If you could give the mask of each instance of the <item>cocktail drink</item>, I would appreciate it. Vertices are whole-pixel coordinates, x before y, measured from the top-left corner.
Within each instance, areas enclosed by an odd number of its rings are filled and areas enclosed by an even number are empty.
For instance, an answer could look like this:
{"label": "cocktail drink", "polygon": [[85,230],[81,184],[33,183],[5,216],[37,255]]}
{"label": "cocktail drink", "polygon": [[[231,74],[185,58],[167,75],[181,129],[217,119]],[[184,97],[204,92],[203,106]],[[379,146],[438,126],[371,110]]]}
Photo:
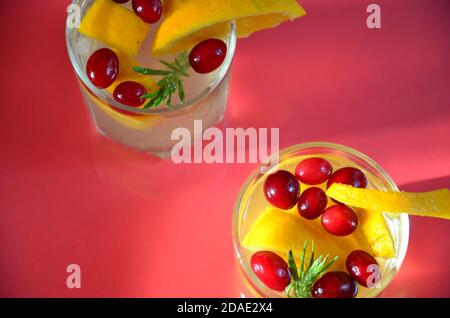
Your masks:
{"label": "cocktail drink", "polygon": [[[214,38],[219,44],[210,48],[206,47],[197,54],[209,54],[208,50],[220,51],[218,64],[202,73],[196,72],[189,63],[187,53],[193,49],[187,46],[178,53],[164,52],[158,55],[152,54],[152,45],[162,18],[148,23],[134,13],[131,1],[121,4],[111,0],[77,0],[72,2],[80,7],[82,16],[80,28],[67,28],[66,35],[70,58],[77,75],[85,102],[99,132],[123,144],[148,152],[164,155],[168,153],[176,140],[171,140],[171,132],[180,126],[193,131],[193,124],[196,119],[202,120],[205,127],[212,126],[222,119],[226,107],[232,63],[236,41],[235,26],[231,23]],[[147,94],[161,92],[162,85],[158,82],[173,75],[174,81],[163,86],[169,91],[159,95],[151,96]],[[142,74],[148,69],[160,71],[161,76],[156,72],[149,71],[149,75]],[[209,39],[205,37],[198,37],[198,43]],[[113,23],[131,30],[119,29]],[[142,68],[139,72],[135,71],[136,66]],[[109,32],[104,28],[111,28]]]}
{"label": "cocktail drink", "polygon": [[[79,81],[84,100],[99,132],[121,143],[137,149],[165,156],[179,140],[172,140],[172,132],[177,128],[187,128],[193,137],[194,120],[201,120],[203,128],[208,128],[222,119],[227,103],[231,70],[237,37],[245,37],[256,31],[275,26],[284,21],[301,16],[305,13],[295,0],[270,1],[266,0],[220,1],[210,0],[74,0],[72,6],[74,10],[67,20],[66,38],[69,55]],[[74,22],[80,13],[79,24]]]}
{"label": "cocktail drink", "polygon": [[[233,231],[235,248],[246,296],[273,297],[375,297],[388,285],[401,266],[407,248],[409,231],[408,215],[404,214],[394,215],[347,206],[328,197],[326,191],[334,183],[345,184],[359,188],[389,191],[399,190],[387,173],[370,158],[352,149],[340,145],[324,143],[309,143],[291,147],[280,153],[280,164],[265,174],[255,170],[241,190],[234,210]],[[311,263],[311,250],[314,243],[314,259]]]}

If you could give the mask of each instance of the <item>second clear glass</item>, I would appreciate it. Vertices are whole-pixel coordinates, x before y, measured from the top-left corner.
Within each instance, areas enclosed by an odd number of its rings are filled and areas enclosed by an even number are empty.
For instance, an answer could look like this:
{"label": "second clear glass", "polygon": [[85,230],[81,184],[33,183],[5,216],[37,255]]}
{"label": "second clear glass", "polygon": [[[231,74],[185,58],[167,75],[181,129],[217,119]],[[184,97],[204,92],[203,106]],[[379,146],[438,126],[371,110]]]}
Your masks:
{"label": "second clear glass", "polygon": [[[96,88],[88,79],[85,72],[86,62],[86,57],[78,48],[77,41],[81,41],[83,37],[76,28],[66,27],[66,41],[70,59],[78,79],[85,103],[92,117],[98,132],[120,143],[130,147],[164,157],[169,155],[172,147],[177,142],[170,139],[173,130],[180,127],[187,128],[193,137],[194,120],[202,120],[203,129],[216,125],[223,118],[227,103],[231,73],[231,65],[233,60],[236,44],[236,35],[234,23],[230,23],[230,31],[225,40],[228,48],[226,59],[209,83],[198,95],[191,98],[184,103],[175,105],[170,109],[166,107],[145,110],[129,107],[117,102],[106,91]],[[82,17],[92,4],[92,0],[74,0],[73,4],[80,5]]]}

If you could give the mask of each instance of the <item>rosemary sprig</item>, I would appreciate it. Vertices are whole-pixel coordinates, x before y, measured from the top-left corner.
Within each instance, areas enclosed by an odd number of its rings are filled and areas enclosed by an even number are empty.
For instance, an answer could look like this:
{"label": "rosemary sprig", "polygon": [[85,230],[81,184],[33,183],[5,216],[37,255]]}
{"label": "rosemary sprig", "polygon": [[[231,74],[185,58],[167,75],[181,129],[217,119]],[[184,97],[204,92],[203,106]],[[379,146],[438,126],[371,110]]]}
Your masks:
{"label": "rosemary sprig", "polygon": [[308,266],[305,269],[305,260],[308,241],[305,241],[301,257],[300,271],[295,262],[292,251],[289,251],[288,258],[288,264],[291,277],[291,283],[286,288],[285,292],[288,297],[293,298],[311,298],[311,290],[315,281],[321,277],[331,266],[338,258],[337,256],[330,260],[329,260],[329,255],[321,255],[316,259],[314,259],[314,241],[312,241],[311,256]]}
{"label": "rosemary sprig", "polygon": [[142,75],[157,76],[163,76],[163,78],[157,83],[158,89],[151,93],[143,95],[140,97],[149,100],[144,107],[144,109],[155,108],[164,103],[170,108],[173,108],[172,95],[178,91],[178,95],[181,102],[185,102],[185,93],[183,83],[183,77],[189,77],[187,71],[190,67],[188,57],[188,53],[184,52],[174,59],[175,60],[171,63],[162,60],[158,61],[165,66],[167,70],[144,68],[137,66],[133,68],[134,71]]}

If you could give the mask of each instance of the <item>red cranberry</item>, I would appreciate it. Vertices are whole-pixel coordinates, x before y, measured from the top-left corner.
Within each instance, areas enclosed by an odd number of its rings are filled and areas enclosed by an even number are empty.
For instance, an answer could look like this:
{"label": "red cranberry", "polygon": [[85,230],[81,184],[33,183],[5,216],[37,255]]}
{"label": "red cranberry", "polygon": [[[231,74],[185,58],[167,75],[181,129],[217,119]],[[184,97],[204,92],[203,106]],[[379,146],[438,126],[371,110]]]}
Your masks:
{"label": "red cranberry", "polygon": [[299,198],[300,192],[300,187],[299,183],[297,179],[294,175],[287,171],[280,170],[275,173],[268,176],[264,184],[264,191],[266,199],[273,205],[278,208],[287,210],[295,206]]}
{"label": "red cranberry", "polygon": [[114,0],[114,2],[121,4],[128,2],[130,0]]}
{"label": "red cranberry", "polygon": [[360,188],[367,188],[367,178],[361,170],[351,167],[346,167],[338,170],[333,173],[329,179],[327,185],[328,189],[333,183],[337,183],[349,185],[353,187]]}
{"label": "red cranberry", "polygon": [[321,222],[326,231],[333,235],[340,236],[345,236],[350,234],[356,230],[358,223],[358,218],[356,213],[350,208],[343,205],[336,205],[328,208],[324,211],[322,215]]}
{"label": "red cranberry", "polygon": [[325,193],[322,189],[315,187],[311,187],[303,192],[300,196],[297,207],[300,215],[310,220],[315,219],[320,216],[323,212],[327,205],[327,197]]}
{"label": "red cranberry", "polygon": [[141,98],[142,95],[147,94],[145,87],[139,83],[131,81],[127,81],[119,84],[115,89],[113,95],[114,99],[118,102],[131,107],[138,107],[142,105],[146,100]]}
{"label": "red cranberry", "polygon": [[356,282],[365,287],[372,287],[381,279],[380,275],[380,271],[378,263],[374,257],[368,253],[364,251],[360,250],[355,250],[348,255],[346,262],[346,266],[347,270]]}
{"label": "red cranberry", "polygon": [[358,289],[357,285],[350,275],[344,272],[335,271],[333,272],[329,272],[325,274],[319,279],[315,282],[312,288],[312,296],[315,298],[353,298],[357,295]]}
{"label": "red cranberry", "polygon": [[289,284],[291,279],[288,267],[288,265],[281,257],[274,253],[269,251],[260,251],[253,254],[250,261],[251,267],[253,271],[256,275],[265,285],[271,289],[278,291],[283,291]]}
{"label": "red cranberry", "polygon": [[87,62],[86,71],[88,77],[93,84],[98,88],[103,89],[109,87],[114,81],[116,79],[119,72],[119,61],[117,55],[111,50],[107,48],[103,48],[94,52],[90,57]]}
{"label": "red cranberry", "polygon": [[189,60],[191,67],[198,73],[204,74],[209,73],[217,69],[223,63],[227,53],[227,47],[225,42],[221,40],[217,39],[208,39],[198,44],[194,47],[190,53]]}
{"label": "red cranberry", "polygon": [[316,157],[314,158],[310,158],[306,159],[299,163],[296,169],[295,173],[298,179],[302,182],[309,185],[316,185],[325,182],[329,178],[332,173],[332,167],[330,163],[326,160],[322,158]]}
{"label": "red cranberry", "polygon": [[134,12],[144,21],[151,24],[155,23],[159,21],[162,15],[162,5],[160,0],[133,0],[132,5]]}

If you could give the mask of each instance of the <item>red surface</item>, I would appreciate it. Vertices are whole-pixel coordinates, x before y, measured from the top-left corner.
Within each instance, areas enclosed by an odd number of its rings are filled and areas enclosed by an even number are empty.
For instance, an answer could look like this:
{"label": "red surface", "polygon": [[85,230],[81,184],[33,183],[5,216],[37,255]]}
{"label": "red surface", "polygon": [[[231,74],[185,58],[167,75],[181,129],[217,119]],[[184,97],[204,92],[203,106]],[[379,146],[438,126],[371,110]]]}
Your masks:
{"label": "red surface", "polygon": [[[99,296],[240,296],[230,234],[232,209],[239,189],[253,165],[175,165],[126,149],[95,134],[84,106],[66,53],[64,31],[66,1],[2,1],[0,27],[2,31],[0,107],[1,120],[0,133],[0,296],[60,296],[64,297]],[[377,1],[382,7],[382,30],[368,30],[365,25],[367,1],[325,1],[303,0],[309,16],[275,29],[262,32],[239,42],[234,67],[229,107],[225,121],[227,127],[281,127],[281,147],[313,140],[337,142],[359,149],[378,161],[404,190],[419,191],[450,185],[450,62],[448,1]],[[450,296],[450,238],[450,221],[411,217],[411,238],[405,262],[399,274],[383,295],[407,297]],[[72,263],[80,264],[82,271],[82,289],[72,290],[66,288],[66,266]]]}

